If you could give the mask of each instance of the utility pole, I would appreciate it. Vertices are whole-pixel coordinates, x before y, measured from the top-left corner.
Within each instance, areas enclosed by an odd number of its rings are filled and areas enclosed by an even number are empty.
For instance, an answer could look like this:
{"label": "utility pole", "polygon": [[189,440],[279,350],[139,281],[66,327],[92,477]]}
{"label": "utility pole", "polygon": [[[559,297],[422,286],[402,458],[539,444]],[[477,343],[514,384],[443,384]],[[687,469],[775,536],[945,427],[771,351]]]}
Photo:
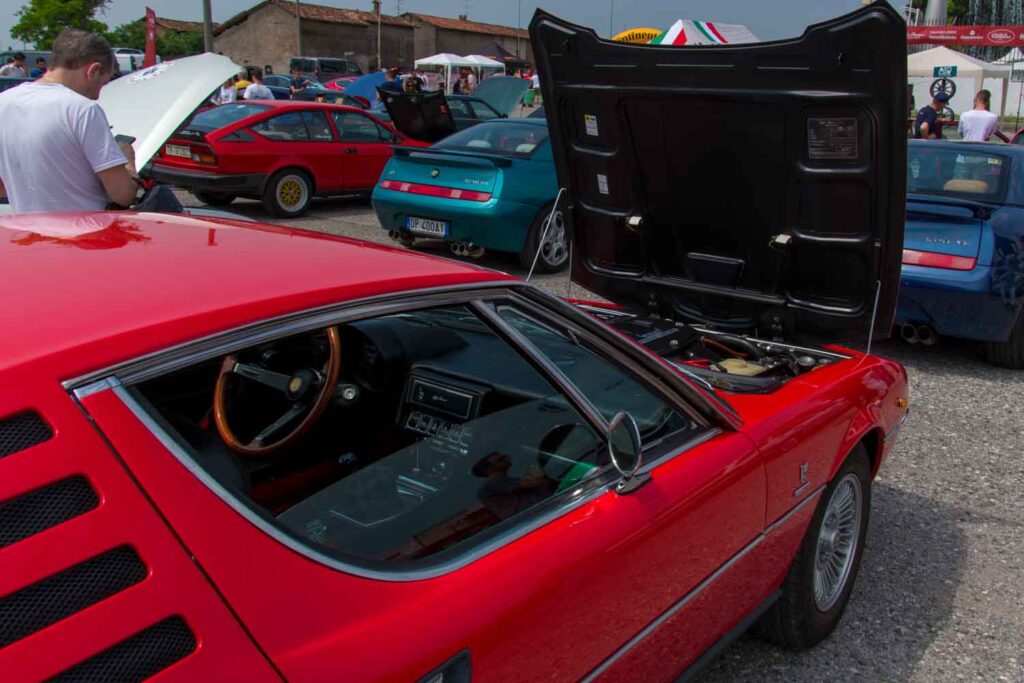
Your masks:
{"label": "utility pole", "polygon": [[301,57],[304,55],[303,51],[302,40],[301,17],[301,9],[299,0],[295,0],[296,26],[296,56]]}
{"label": "utility pole", "polygon": [[212,12],[211,5],[211,0],[203,0],[203,26],[204,48],[204,52],[213,52]]}
{"label": "utility pole", "polygon": [[611,0],[610,6],[609,25],[609,39],[615,35],[613,26],[614,18],[614,10],[615,4],[614,0]]}
{"label": "utility pole", "polygon": [[381,58],[382,60],[381,45],[381,0],[374,0],[373,3],[374,13],[376,14],[377,24],[376,56],[376,69],[381,71],[382,67]]}
{"label": "utility pole", "polygon": [[522,0],[518,0],[517,17],[517,24],[516,47],[516,57],[519,58],[520,56],[520,39],[518,31],[521,30],[521,10]]}

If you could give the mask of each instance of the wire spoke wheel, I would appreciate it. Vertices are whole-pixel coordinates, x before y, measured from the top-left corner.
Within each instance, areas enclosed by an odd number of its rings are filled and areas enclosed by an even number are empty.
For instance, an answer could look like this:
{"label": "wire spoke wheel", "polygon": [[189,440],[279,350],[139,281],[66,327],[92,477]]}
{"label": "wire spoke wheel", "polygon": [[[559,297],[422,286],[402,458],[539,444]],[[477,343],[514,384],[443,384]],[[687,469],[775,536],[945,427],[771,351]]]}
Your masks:
{"label": "wire spoke wheel", "polygon": [[818,536],[813,574],[813,589],[815,602],[819,610],[826,611],[836,604],[845,587],[854,563],[854,559],[860,540],[861,519],[863,499],[860,481],[855,474],[849,473],[836,486],[828,503]]}

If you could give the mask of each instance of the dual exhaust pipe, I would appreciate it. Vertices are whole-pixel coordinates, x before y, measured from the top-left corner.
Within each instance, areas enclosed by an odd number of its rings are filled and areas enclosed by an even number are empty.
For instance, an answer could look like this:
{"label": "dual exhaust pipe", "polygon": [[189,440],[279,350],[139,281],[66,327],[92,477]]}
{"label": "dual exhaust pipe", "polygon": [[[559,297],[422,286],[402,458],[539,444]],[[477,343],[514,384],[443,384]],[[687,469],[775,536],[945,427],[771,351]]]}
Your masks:
{"label": "dual exhaust pipe", "polygon": [[[484,247],[469,242],[459,241],[449,242],[449,248],[453,255],[460,257],[468,257],[474,259],[479,259],[484,255],[485,251]],[[410,241],[412,237],[397,230],[388,230],[389,238],[397,242],[405,243]]]}
{"label": "dual exhaust pipe", "polygon": [[450,242],[449,247],[453,255],[461,257],[468,257],[474,259],[479,259],[484,255],[485,251],[484,247],[476,245],[470,242]]}
{"label": "dual exhaust pipe", "polygon": [[915,344],[920,343],[924,346],[931,346],[937,343],[939,335],[930,325],[914,325],[907,323],[902,326],[900,330],[901,337],[907,342],[911,344]]}

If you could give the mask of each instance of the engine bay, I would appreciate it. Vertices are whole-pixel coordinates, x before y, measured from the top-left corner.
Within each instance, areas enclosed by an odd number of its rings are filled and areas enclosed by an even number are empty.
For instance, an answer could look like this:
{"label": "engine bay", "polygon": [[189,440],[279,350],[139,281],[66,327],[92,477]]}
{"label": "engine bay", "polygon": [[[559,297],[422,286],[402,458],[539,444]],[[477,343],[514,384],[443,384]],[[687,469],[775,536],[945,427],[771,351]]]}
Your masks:
{"label": "engine bay", "polygon": [[788,380],[849,357],[834,352],[718,331],[654,316],[642,316],[620,310],[580,304],[581,308],[639,344],[662,357],[684,372],[714,388],[737,393],[769,393],[778,389]]}

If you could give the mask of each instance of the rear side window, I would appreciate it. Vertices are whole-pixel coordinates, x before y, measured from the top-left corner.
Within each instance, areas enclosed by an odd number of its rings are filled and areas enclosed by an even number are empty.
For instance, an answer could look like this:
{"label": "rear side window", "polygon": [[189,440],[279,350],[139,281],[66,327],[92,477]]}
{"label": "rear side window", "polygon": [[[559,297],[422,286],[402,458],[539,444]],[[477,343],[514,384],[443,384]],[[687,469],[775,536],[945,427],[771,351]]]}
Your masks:
{"label": "rear side window", "polygon": [[303,117],[306,123],[311,141],[333,141],[333,135],[324,112],[318,111],[307,111],[303,113]]}
{"label": "rear side window", "polygon": [[274,116],[259,122],[251,127],[253,131],[270,140],[287,142],[310,141],[311,137],[305,121],[305,112],[295,111]]}
{"label": "rear side window", "polygon": [[266,111],[269,107],[265,105],[246,103],[235,103],[214,107],[197,113],[184,128],[204,132],[210,132],[231,124],[253,115]]}

